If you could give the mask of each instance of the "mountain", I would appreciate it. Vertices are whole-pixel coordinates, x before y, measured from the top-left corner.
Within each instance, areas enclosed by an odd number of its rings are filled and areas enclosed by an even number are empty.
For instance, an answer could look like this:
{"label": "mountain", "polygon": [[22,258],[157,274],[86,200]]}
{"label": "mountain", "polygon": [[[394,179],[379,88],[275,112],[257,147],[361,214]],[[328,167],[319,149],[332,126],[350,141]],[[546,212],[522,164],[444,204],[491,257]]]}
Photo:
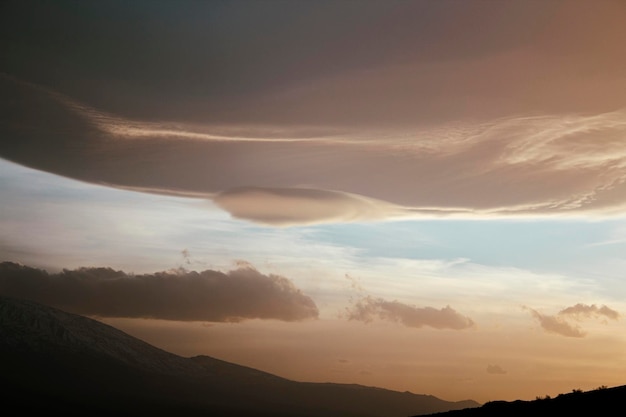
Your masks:
{"label": "mountain", "polygon": [[[426,415],[432,417],[499,417],[503,416],[512,417],[543,416],[572,415],[584,415],[619,416],[623,415],[623,406],[626,399],[626,385],[609,388],[601,387],[595,390],[585,392],[577,390],[567,394],[560,394],[554,398],[547,397],[529,401],[518,400],[509,402],[505,401],[494,401],[486,403],[480,407],[433,413]],[[424,417],[421,413],[419,416]]]}
{"label": "mountain", "polygon": [[62,413],[66,416],[183,416],[322,417],[400,417],[480,406],[475,401],[448,402],[432,396],[393,391],[379,388],[345,384],[296,382],[257,370],[205,356],[186,358],[162,350],[101,322],[29,301],[0,296],[0,381],[4,407],[13,407],[23,413],[33,412]]}

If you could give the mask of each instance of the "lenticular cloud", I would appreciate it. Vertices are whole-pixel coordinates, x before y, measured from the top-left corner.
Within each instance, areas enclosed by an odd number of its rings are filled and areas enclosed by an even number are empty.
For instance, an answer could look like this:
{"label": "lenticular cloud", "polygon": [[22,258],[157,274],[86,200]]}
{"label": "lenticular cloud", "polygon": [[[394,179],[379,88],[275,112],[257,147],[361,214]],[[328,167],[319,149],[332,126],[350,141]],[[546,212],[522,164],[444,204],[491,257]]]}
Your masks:
{"label": "lenticular cloud", "polygon": [[137,190],[210,199],[237,218],[277,226],[331,222],[341,222],[404,218],[610,215],[624,209],[626,190],[626,111],[591,114],[520,115],[480,121],[462,120],[435,125],[410,127],[317,129],[298,126],[254,127],[201,125],[133,121],[95,110],[61,94],[5,75],[0,78],[4,93],[0,101],[3,111],[2,135],[14,140],[1,141],[1,157],[35,168],[86,181]]}

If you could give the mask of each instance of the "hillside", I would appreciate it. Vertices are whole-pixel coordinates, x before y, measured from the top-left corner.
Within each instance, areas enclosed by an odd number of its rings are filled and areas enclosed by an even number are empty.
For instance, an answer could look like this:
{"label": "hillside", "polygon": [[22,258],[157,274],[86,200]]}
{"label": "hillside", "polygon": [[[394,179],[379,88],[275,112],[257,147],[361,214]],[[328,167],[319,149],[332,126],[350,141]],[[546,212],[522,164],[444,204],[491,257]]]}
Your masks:
{"label": "hillside", "polygon": [[398,392],[379,388],[345,384],[296,382],[263,372],[205,356],[186,358],[161,350],[112,327],[88,318],[68,313],[29,301],[0,297],[0,383],[7,388],[3,393],[5,406],[17,407],[22,412],[60,412],[65,415],[168,416],[194,416],[198,415],[299,417],[401,417],[479,406],[473,401],[448,402],[432,396]]}
{"label": "hillside", "polygon": [[542,416],[571,415],[594,415],[611,416],[623,415],[622,407],[626,396],[626,385],[609,388],[601,387],[595,390],[585,392],[578,390],[565,394],[561,394],[553,398],[546,397],[530,401],[494,401],[486,403],[480,407],[437,413],[428,414],[429,417],[498,417],[502,416],[513,417]]}

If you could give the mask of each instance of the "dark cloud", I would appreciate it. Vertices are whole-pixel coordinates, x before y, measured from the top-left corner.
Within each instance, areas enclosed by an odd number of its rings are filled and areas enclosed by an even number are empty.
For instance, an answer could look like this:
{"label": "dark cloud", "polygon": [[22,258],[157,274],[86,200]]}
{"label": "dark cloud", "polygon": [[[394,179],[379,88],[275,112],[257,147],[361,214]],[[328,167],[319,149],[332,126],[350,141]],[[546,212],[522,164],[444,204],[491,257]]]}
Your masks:
{"label": "dark cloud", "polygon": [[419,328],[426,326],[438,329],[450,329],[461,330],[473,327],[475,323],[471,319],[460,314],[449,306],[441,309],[437,309],[432,307],[418,307],[395,301],[388,301],[381,298],[374,298],[370,296],[366,296],[355,302],[353,306],[347,309],[347,319],[352,320],[370,322],[376,319],[399,322],[408,327]]}
{"label": "dark cloud", "polygon": [[[133,117],[179,118],[205,120],[279,119],[282,112],[301,122],[311,120],[321,113],[325,117],[350,111],[350,106],[336,107],[346,99],[313,103],[298,99],[295,106],[278,93],[338,75],[415,61],[446,62],[496,54],[532,41],[551,20],[556,6],[550,2],[509,1],[505,2],[412,1],[392,0],[331,1],[237,1],[233,2],[136,0],[132,2],[117,0],[102,2],[4,0],[0,10],[0,44],[3,54],[0,70],[49,86],[109,111],[115,109]],[[384,108],[386,100],[368,103],[376,108]],[[269,96],[275,106],[260,106]]]}
{"label": "dark cloud", "polygon": [[[623,98],[622,89],[609,90],[603,75],[614,72],[621,75],[624,11],[619,2],[567,0],[540,1],[513,0],[498,2],[442,0],[434,1],[373,0],[349,1],[201,1],[113,0],[102,2],[4,0],[0,15],[0,45],[4,54],[0,70],[42,84],[103,109],[142,119],[184,119],[188,121],[279,123],[411,122],[417,119],[468,115],[486,104],[516,113],[527,111],[530,106],[547,106],[555,102],[550,93],[573,94],[588,100],[570,100],[570,106],[583,106],[604,93],[605,100]],[[405,73],[384,76],[379,69],[406,67]],[[356,80],[345,89],[345,79]],[[590,90],[588,80],[595,82]]]}
{"label": "dark cloud", "polygon": [[247,319],[272,319],[289,321],[318,318],[318,309],[313,300],[301,292],[289,279],[272,274],[264,275],[247,264],[226,273],[210,270],[199,272],[181,270],[138,275],[129,274],[109,268],[83,268],[53,273],[9,262],[0,263],[0,294],[29,299],[79,314],[109,317],[150,318],[185,321],[236,322]]}
{"label": "dark cloud", "polygon": [[563,309],[556,315],[545,315],[533,309],[524,306],[523,309],[528,310],[538,322],[543,329],[548,332],[558,334],[563,336],[581,338],[587,335],[578,325],[568,322],[567,318],[572,318],[579,321],[583,318],[598,318],[602,316],[610,319],[617,320],[620,316],[618,312],[606,306],[598,307],[595,304],[587,305],[579,303],[573,306]]}
{"label": "dark cloud", "polygon": [[487,373],[492,374],[497,374],[502,375],[507,373],[507,371],[502,368],[498,365],[493,365],[489,364],[487,367]]}

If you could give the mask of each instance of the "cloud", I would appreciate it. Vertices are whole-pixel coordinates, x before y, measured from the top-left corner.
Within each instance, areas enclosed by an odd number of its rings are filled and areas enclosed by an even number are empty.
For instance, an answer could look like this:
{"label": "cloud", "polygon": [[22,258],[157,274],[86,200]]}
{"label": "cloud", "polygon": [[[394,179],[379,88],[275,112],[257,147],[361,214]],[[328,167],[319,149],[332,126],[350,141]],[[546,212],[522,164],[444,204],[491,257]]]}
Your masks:
{"label": "cloud", "polygon": [[471,319],[460,314],[449,306],[441,309],[437,309],[432,307],[418,307],[395,301],[387,301],[381,298],[374,298],[370,296],[360,298],[351,308],[346,309],[348,319],[360,321],[367,323],[372,321],[376,318],[394,322],[399,322],[407,327],[420,328],[424,326],[428,326],[437,329],[448,329],[461,330],[473,327],[474,323]]}
{"label": "cloud", "polygon": [[[7,41],[14,56],[0,71],[0,135],[11,139],[0,141],[0,157],[34,168],[85,181],[134,190],[211,199],[235,218],[276,226],[389,218],[552,216],[594,216],[621,213],[626,205],[626,119],[622,48],[624,9],[605,1],[592,12],[578,4],[562,6],[516,2],[489,6],[489,14],[477,12],[483,7],[402,2],[391,7],[373,2],[363,5],[305,6],[314,12],[271,4],[254,10],[267,18],[252,23],[240,6],[188,8],[190,30],[179,30],[180,13],[158,15],[171,24],[167,40],[137,36],[123,6],[118,10],[116,30],[129,36],[107,36],[108,27],[94,20],[88,33],[80,32],[85,25],[53,7],[49,13],[60,15],[50,23],[108,44],[89,60],[93,49],[67,49],[64,42],[29,19],[26,10],[12,5],[2,18],[7,28],[22,22]],[[198,25],[199,16],[223,16],[224,25]],[[201,42],[208,48],[174,48],[170,46]],[[83,19],[99,15],[97,6],[88,6]],[[263,29],[266,37],[240,35]],[[271,24],[282,17],[297,25]],[[388,27],[383,37],[371,27]],[[356,44],[369,44],[372,50],[360,51]],[[484,31],[469,31],[479,20]],[[324,21],[325,35],[318,34],[319,22]],[[179,77],[179,67],[193,72]],[[132,50],[146,51],[139,60]],[[317,35],[304,37],[305,27]],[[459,45],[457,32],[467,34]],[[22,63],[48,62],[45,66]]]}
{"label": "cloud", "polygon": [[161,122],[133,122],[96,111],[47,89],[2,75],[0,81],[7,93],[2,103],[6,122],[2,126],[4,134],[17,139],[0,143],[0,156],[39,169],[86,181],[141,191],[212,199],[235,217],[265,224],[286,225],[407,217],[456,217],[541,216],[610,213],[626,205],[622,192],[626,185],[626,144],[620,139],[626,131],[626,110],[589,115],[563,115],[510,116],[482,122],[461,121],[439,125],[396,128],[340,128],[323,131],[298,126],[254,127],[173,124]]}
{"label": "cloud", "polygon": [[507,373],[507,371],[502,368],[498,365],[493,365],[489,364],[487,367],[487,373],[492,374],[498,374],[502,375]]}
{"label": "cloud", "polygon": [[596,318],[603,316],[609,319],[616,320],[620,318],[620,314],[616,311],[610,308],[605,305],[599,307],[594,304],[588,305],[578,303],[574,306],[568,307],[560,311],[558,314],[562,316],[571,316],[577,319],[584,318]]}
{"label": "cloud", "polygon": [[53,273],[4,261],[0,266],[0,294],[29,299],[79,314],[109,317],[150,318],[184,321],[234,322],[250,319],[273,319],[285,321],[295,321],[318,318],[318,308],[312,299],[301,292],[289,279],[272,274],[263,275],[248,264],[244,264],[226,273],[210,270],[200,272],[181,270],[135,275],[107,268],[82,268]]}
{"label": "cloud", "polygon": [[394,208],[391,204],[341,192],[311,189],[295,188],[271,188],[250,187],[227,190],[218,194],[213,200],[217,205],[230,213],[234,217],[264,224],[282,226],[288,225],[380,219],[391,217],[394,210],[399,213],[401,208]]}
{"label": "cloud", "polygon": [[601,316],[616,320],[620,317],[618,312],[606,306],[598,307],[594,305],[579,304],[563,309],[556,315],[545,315],[533,309],[524,306],[523,309],[528,310],[544,330],[548,332],[558,334],[563,336],[581,338],[587,335],[579,326],[566,321],[568,317],[579,321],[583,318],[597,318]]}
{"label": "cloud", "polygon": [[539,321],[541,327],[548,332],[559,334],[563,336],[580,338],[585,336],[586,334],[582,332],[578,326],[573,326],[561,318],[556,316],[544,315],[530,308],[533,317]]}

